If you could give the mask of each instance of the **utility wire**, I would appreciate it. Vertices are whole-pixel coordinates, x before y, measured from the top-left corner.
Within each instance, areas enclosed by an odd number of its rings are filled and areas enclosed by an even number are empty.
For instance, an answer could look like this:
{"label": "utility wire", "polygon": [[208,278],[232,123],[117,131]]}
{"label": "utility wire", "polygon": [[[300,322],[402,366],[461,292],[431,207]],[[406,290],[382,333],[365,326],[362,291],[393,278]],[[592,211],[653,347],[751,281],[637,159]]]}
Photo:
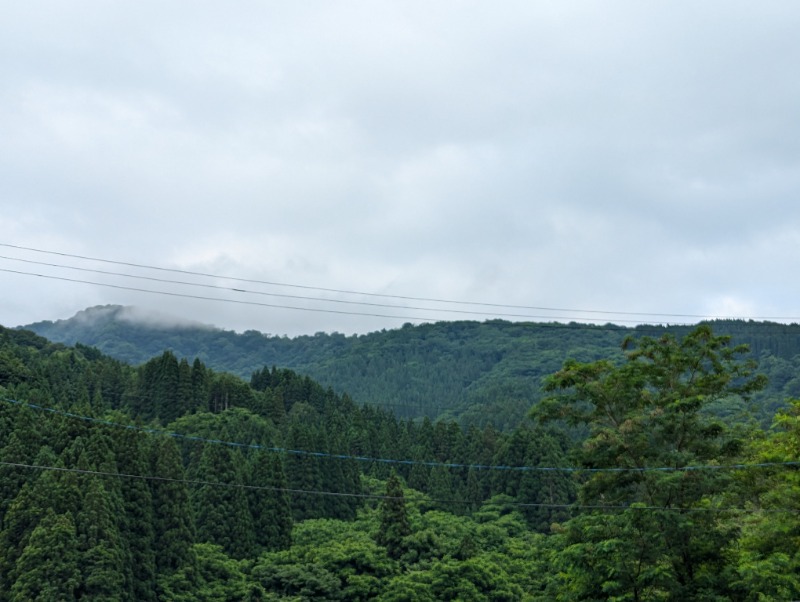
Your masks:
{"label": "utility wire", "polygon": [[[405,310],[424,311],[465,315],[513,318],[544,319],[567,320],[572,318],[560,316],[547,316],[511,313],[504,313],[425,307],[406,306],[389,304],[336,299],[329,299],[307,296],[255,291],[209,284],[189,282],[108,271],[37,261],[0,255],[0,259],[71,270],[113,276],[170,284],[195,287],[247,294],[289,299],[306,300],[317,302],[388,308]],[[598,321],[605,318],[588,318],[582,317],[578,319]],[[616,320],[620,322],[640,323],[636,320]],[[301,309],[296,306],[292,309]],[[37,274],[30,275],[42,276]]]}
{"label": "utility wire", "polygon": [[75,283],[79,283],[137,292],[200,300],[273,308],[348,315],[413,320],[424,322],[435,322],[436,318],[427,318],[415,316],[403,316],[361,312],[355,312],[318,308],[311,308],[232,299],[226,299],[181,293],[146,289],[63,277],[0,268],[0,272],[4,272]]}
{"label": "utility wire", "polygon": [[[379,500],[402,500],[413,502],[414,498],[365,493],[331,492],[331,491],[284,488],[271,486],[165,477],[156,475],[141,475],[135,474],[31,464],[16,462],[0,461],[0,466],[38,470],[45,470],[93,476],[138,479],[150,481],[179,483],[194,486],[205,486],[235,488],[253,491],[268,491],[293,495],[310,495]],[[587,504],[547,503],[503,501],[501,505],[509,507],[533,507],[572,510],[596,510],[613,511],[618,510],[692,512],[736,512],[797,513],[796,509],[749,508],[677,507],[648,506],[638,503],[610,505]],[[423,496],[423,502],[446,505],[459,504],[464,505],[474,502],[462,499],[451,499],[447,500],[433,499]]]}
{"label": "utility wire", "polygon": [[235,483],[218,482],[192,479],[183,479],[151,475],[141,475],[135,474],[62,467],[45,465],[36,465],[14,462],[0,461],[0,465],[12,467],[68,472],[88,475],[139,479],[156,481],[180,483],[191,485],[206,486],[211,486],[280,492],[292,494],[302,494],[382,499],[399,499],[375,494],[365,494],[296,489]]}
{"label": "utility wire", "polygon": [[635,473],[658,472],[685,472],[707,470],[741,470],[755,468],[772,468],[782,466],[800,466],[800,461],[726,464],[722,465],[691,465],[680,467],[671,466],[649,467],[619,467],[597,468],[545,466],[519,466],[472,464],[432,461],[370,457],[305,450],[299,450],[249,443],[234,442],[217,439],[211,439],[158,429],[129,425],[73,413],[9,398],[2,397],[1,401],[18,406],[97,424],[137,431],[152,435],[160,435],[192,441],[240,448],[262,450],[279,453],[364,462],[403,465],[418,465],[432,467],[502,471],[577,473]]}
{"label": "utility wire", "polygon": [[[588,309],[565,308],[489,303],[447,299],[396,295],[311,286],[254,279],[248,279],[208,273],[120,261],[41,249],[1,242],[0,246],[39,253],[124,266],[226,280],[325,292],[373,297],[463,305],[542,311],[552,311],[593,314],[670,317],[676,318],[713,319],[735,319],[730,317],[703,315],[699,314],[651,312],[634,312]],[[800,321],[800,317],[773,317],[741,317],[737,319],[796,321]]]}
{"label": "utility wire", "polygon": [[[0,272],[37,277],[67,282],[87,284],[109,288],[174,297],[253,306],[334,314],[410,320],[421,322],[437,322],[437,318],[429,317],[393,315],[374,313],[349,311],[275,304],[235,299],[229,299],[166,291],[140,288],[64,277],[9,269],[0,267]],[[551,320],[573,320],[578,319],[590,321],[603,321],[603,318],[544,316],[527,315],[522,317]],[[621,326],[609,327],[605,325],[571,325],[563,325],[569,327],[594,327],[613,330],[620,330],[626,328]],[[617,320],[621,322],[640,324],[635,320]],[[673,324],[670,326],[688,326],[688,324]],[[441,311],[435,309],[431,311]]]}
{"label": "utility wire", "polygon": [[[441,318],[429,317],[394,315],[297,306],[276,304],[236,299],[229,299],[159,290],[155,290],[65,277],[4,268],[0,268],[0,272],[22,275],[67,282],[86,284],[121,290],[191,299],[271,308],[367,317],[376,317],[434,323]],[[630,329],[631,327],[602,324],[582,324],[578,323],[562,324],[554,322],[545,324],[546,327],[563,328],[592,328],[617,331]],[[582,320],[598,322],[606,320],[602,318],[576,317],[542,316],[527,315],[522,317],[547,320]],[[668,325],[644,325],[644,328],[656,328],[686,326],[691,324],[670,324]],[[620,322],[625,322],[633,324],[641,324],[636,320],[616,320]],[[443,310],[431,309],[438,312]]]}

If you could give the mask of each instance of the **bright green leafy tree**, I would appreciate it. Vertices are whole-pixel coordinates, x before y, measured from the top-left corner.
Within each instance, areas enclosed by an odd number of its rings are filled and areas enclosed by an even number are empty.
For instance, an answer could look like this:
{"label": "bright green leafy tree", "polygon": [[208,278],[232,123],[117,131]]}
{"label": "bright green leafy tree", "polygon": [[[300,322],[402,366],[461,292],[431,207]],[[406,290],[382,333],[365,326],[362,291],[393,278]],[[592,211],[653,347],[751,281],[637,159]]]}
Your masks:
{"label": "bright green leafy tree", "polygon": [[571,596],[564,599],[587,600],[698,600],[727,595],[725,547],[736,538],[736,531],[719,506],[719,498],[731,481],[730,471],[685,468],[728,462],[740,452],[741,442],[705,409],[712,402],[753,392],[764,386],[763,377],[753,376],[753,364],[740,360],[747,347],[730,345],[730,337],[715,336],[708,325],[701,325],[679,341],[671,335],[625,341],[625,361],[619,365],[607,360],[585,363],[569,361],[547,381],[546,388],[551,394],[534,412],[544,421],[560,420],[576,426],[588,427],[588,436],[574,454],[581,466],[601,471],[587,473],[578,497],[585,506],[631,507],[613,518],[601,510],[591,510],[569,522],[566,554]]}

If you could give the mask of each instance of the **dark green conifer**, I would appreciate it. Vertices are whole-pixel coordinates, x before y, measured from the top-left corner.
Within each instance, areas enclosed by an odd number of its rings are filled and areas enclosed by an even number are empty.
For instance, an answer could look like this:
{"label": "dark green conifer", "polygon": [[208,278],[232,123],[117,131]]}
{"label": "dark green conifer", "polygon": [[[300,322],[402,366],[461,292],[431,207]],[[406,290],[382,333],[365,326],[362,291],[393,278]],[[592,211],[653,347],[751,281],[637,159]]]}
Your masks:
{"label": "dark green conifer", "polygon": [[427,491],[430,496],[435,502],[437,507],[443,510],[453,510],[452,506],[452,502],[455,498],[453,490],[453,480],[450,471],[451,469],[442,465],[436,465],[431,470]]}
{"label": "dark green conifer", "polygon": [[78,568],[78,545],[75,528],[70,514],[56,514],[49,508],[32,533],[28,542],[14,567],[8,600],[12,602],[47,602],[60,601],[69,602],[76,599],[75,594],[80,582],[80,572]]}
{"label": "dark green conifer", "polygon": [[208,400],[208,391],[209,387],[208,378],[208,372],[206,368],[199,358],[195,358],[192,365],[191,376],[192,400],[192,410],[196,411],[207,406]]}
{"label": "dark green conifer", "polygon": [[293,525],[290,500],[286,491],[288,487],[282,464],[281,458],[277,453],[261,450],[253,457],[251,484],[256,487],[263,487],[267,489],[254,489],[249,492],[249,497],[256,545],[259,549],[271,551],[287,549],[291,546],[291,534]]}
{"label": "dark green conifer", "polygon": [[181,358],[178,367],[176,397],[176,411],[173,420],[194,410],[192,384],[192,370],[185,358]]}
{"label": "dark green conifer", "polygon": [[88,478],[88,490],[83,500],[82,506],[76,517],[76,528],[80,553],[79,566],[81,573],[81,584],[78,590],[78,597],[82,600],[121,600],[130,598],[123,587],[132,580],[125,574],[131,570],[125,563],[125,551],[117,524],[120,517],[113,495],[108,492],[99,478]]}
{"label": "dark green conifer", "polygon": [[159,576],[168,575],[193,562],[191,546],[194,542],[194,530],[193,515],[179,451],[174,439],[162,437],[157,439],[152,447],[152,474],[160,479],[150,481],[152,498],[153,526],[155,537],[155,550],[156,572]]}
{"label": "dark green conifer", "polygon": [[242,487],[242,476],[243,460],[240,453],[226,446],[217,444],[206,444],[201,457],[197,472],[197,480],[204,482],[194,489],[192,497],[196,518],[198,542],[207,542],[222,546],[226,553],[236,558],[243,558],[251,554],[254,548],[253,522],[245,493]]}
{"label": "dark green conifer", "polygon": [[[133,581],[125,587],[136,602],[149,602],[155,599],[155,541],[153,504],[150,486],[146,480],[135,478],[127,478],[120,481],[124,509],[122,519],[119,524],[121,536],[126,547],[126,563],[130,568],[130,577]],[[115,441],[117,448],[117,463],[119,472],[132,475],[150,475],[149,449],[150,439],[143,433],[132,431],[122,431]]]}
{"label": "dark green conifer", "polygon": [[[0,533],[0,600],[8,600],[4,597],[8,593],[13,582],[12,574],[17,561],[28,544],[34,530],[49,509],[58,514],[70,513],[72,517],[80,505],[80,495],[77,483],[77,477],[74,473],[45,470],[40,473],[36,479],[25,484],[9,506],[4,518],[3,529]],[[33,463],[40,466],[64,466],[49,447],[43,447]]]}
{"label": "dark green conifer", "polygon": [[412,533],[407,513],[406,504],[401,482],[397,474],[392,474],[387,481],[385,496],[381,502],[379,510],[380,518],[380,524],[376,542],[387,548],[387,554],[392,558],[398,559],[405,552],[404,538]]}
{"label": "dark green conifer", "polygon": [[[299,491],[308,491],[312,492],[321,490],[322,478],[319,465],[320,459],[312,455],[301,453],[289,453],[286,457],[286,472],[290,488]],[[295,420],[290,428],[286,445],[288,449],[298,451],[315,451],[315,434],[310,426],[304,424],[299,420]],[[292,499],[293,519],[297,521],[320,517],[324,515],[320,506],[318,496],[314,494],[307,494],[297,493]]]}

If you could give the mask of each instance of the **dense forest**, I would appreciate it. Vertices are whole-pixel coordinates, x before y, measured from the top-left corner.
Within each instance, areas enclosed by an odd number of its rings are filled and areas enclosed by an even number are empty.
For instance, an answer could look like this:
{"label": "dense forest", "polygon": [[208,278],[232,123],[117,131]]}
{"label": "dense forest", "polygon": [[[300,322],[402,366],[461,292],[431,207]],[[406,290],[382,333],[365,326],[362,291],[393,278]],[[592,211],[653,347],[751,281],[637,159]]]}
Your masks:
{"label": "dense forest", "polygon": [[[590,358],[577,354],[552,368],[528,420],[506,429],[447,420],[398,418],[388,409],[357,403],[350,396],[270,361],[250,372],[249,380],[167,350],[134,367],[83,343],[68,347],[24,330],[0,330],[0,602],[71,600],[253,601],[258,600],[492,600],[773,601],[800,598],[800,403],[781,397],[770,429],[754,419],[745,400],[765,394],[764,351],[753,354],[705,324],[683,332],[621,337]],[[768,359],[792,362],[775,352]],[[528,349],[530,359],[547,350]],[[567,329],[561,339],[583,332]],[[794,377],[788,367],[784,387]]]}
{"label": "dense forest", "polygon": [[[511,430],[522,423],[531,407],[542,398],[541,380],[558,369],[567,358],[586,362],[613,357],[626,336],[659,336],[667,331],[679,337],[689,333],[690,326],[642,326],[631,328],[614,325],[508,322],[503,320],[442,322],[350,336],[337,333],[289,338],[249,331],[241,334],[199,325],[166,326],[166,318],[155,323],[142,318],[134,309],[117,306],[102,306],[85,310],[67,320],[41,322],[25,327],[53,341],[96,347],[108,355],[132,365],[142,364],[165,350],[172,350],[178,358],[199,359],[208,367],[247,378],[266,365],[292,369],[341,394],[346,393],[358,402],[378,405],[403,418],[453,418],[465,425],[485,426],[489,421],[498,429]],[[733,336],[737,342],[748,344],[761,372],[769,376],[768,386],[753,398],[763,425],[768,427],[777,408],[788,398],[800,396],[800,325],[729,320],[711,322],[715,332]]]}

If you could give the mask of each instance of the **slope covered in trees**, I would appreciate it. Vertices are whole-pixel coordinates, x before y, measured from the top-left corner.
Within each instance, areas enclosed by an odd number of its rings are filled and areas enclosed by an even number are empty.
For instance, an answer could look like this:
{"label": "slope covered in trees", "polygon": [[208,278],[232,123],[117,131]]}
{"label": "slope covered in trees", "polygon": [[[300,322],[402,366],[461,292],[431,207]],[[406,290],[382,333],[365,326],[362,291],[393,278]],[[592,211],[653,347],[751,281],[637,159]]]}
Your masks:
{"label": "slope covered in trees", "polygon": [[[230,372],[246,378],[266,366],[286,367],[309,377],[341,394],[345,392],[358,402],[381,406],[401,417],[455,418],[466,424],[486,425],[488,419],[500,430],[514,429],[524,418],[529,407],[540,400],[542,379],[557,370],[566,359],[589,361],[612,357],[626,335],[659,336],[666,331],[681,337],[691,328],[644,326],[629,328],[610,325],[513,323],[498,320],[481,323],[464,321],[420,325],[350,337],[338,333],[286,338],[249,331],[242,334],[199,326],[154,326],[131,318],[124,307],[108,306],[83,311],[72,319],[34,324],[28,328],[50,339],[68,344],[80,343],[95,347],[113,357],[136,366],[170,348],[179,358],[198,358],[212,369]],[[719,321],[712,323],[716,333],[732,335],[739,342],[749,344],[754,358],[759,359],[759,369],[770,377],[768,388],[754,399],[761,409],[759,418],[766,426],[784,398],[800,395],[800,326],[767,322]]]}
{"label": "slope covered in trees", "polygon": [[[753,394],[764,384],[740,348],[703,326],[680,337],[636,338],[601,360],[565,362],[546,380],[546,399],[536,408],[533,423],[504,433],[492,428],[463,427],[453,421],[399,420],[387,411],[363,406],[288,369],[260,369],[248,382],[166,351],[135,369],[88,347],[57,345],[26,331],[0,329],[0,601],[43,600],[565,600],[693,600],[778,601],[800,597],[799,402],[789,402],[770,431],[708,411],[719,402]],[[585,436],[575,441],[558,433],[570,424]]]}

